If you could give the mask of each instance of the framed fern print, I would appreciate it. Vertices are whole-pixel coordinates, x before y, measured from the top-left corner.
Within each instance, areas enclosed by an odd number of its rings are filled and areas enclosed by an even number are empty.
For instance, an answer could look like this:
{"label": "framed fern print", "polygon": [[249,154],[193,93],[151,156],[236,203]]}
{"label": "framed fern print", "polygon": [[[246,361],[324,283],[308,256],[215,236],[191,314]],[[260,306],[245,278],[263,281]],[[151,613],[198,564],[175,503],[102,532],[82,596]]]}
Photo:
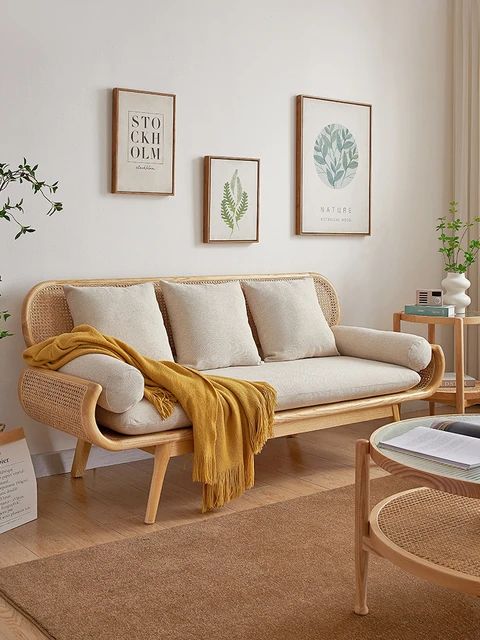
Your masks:
{"label": "framed fern print", "polygon": [[205,173],[204,178],[204,242],[208,243],[219,242],[258,242],[259,216],[259,182],[260,160],[252,158],[240,158],[217,156],[206,156],[204,160]]}
{"label": "framed fern print", "polygon": [[296,205],[296,231],[298,235],[371,235],[371,105],[367,104],[299,95],[297,100]]}

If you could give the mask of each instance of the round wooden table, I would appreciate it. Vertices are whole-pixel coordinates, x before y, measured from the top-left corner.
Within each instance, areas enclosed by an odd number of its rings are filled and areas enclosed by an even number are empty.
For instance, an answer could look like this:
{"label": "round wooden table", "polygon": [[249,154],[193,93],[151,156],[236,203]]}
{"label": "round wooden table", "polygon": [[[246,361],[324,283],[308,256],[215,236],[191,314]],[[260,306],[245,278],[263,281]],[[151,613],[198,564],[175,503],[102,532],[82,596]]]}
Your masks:
{"label": "round wooden table", "polygon": [[[480,468],[466,470],[379,447],[379,442],[402,434],[418,426],[428,427],[443,420],[458,420],[480,424],[480,414],[437,417],[425,417],[395,422],[380,428],[371,435],[370,440],[358,440],[356,446],[355,512],[355,553],[356,585],[355,614],[364,615],[368,613],[366,597],[369,553],[373,552],[412,574],[440,585],[480,597],[480,499]],[[392,495],[378,504],[370,511],[369,498],[369,470],[370,458],[389,473],[418,482],[422,487]]]}

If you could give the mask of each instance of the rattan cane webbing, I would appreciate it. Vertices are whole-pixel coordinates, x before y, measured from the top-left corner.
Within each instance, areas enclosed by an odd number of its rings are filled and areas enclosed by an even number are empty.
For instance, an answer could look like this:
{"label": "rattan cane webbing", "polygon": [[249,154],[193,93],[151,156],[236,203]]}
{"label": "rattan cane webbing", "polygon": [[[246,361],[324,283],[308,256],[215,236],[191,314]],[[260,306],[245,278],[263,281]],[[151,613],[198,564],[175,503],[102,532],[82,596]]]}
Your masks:
{"label": "rattan cane webbing", "polygon": [[74,382],[45,375],[43,370],[38,369],[26,369],[21,380],[20,396],[26,413],[38,421],[66,432],[83,440],[89,440],[83,424],[83,414],[82,410],[85,398],[88,391],[88,386],[80,380]]}
{"label": "rattan cane webbing", "polygon": [[441,566],[473,576],[480,577],[480,500],[454,495],[431,489],[420,489],[401,494],[385,505],[378,514],[378,525],[387,538],[399,547],[419,557]]}
{"label": "rattan cane webbing", "polygon": [[[159,304],[173,351],[175,353],[172,333],[167,311],[161,289],[161,280],[177,281],[194,285],[199,284],[218,284],[222,282],[257,280],[267,281],[280,280],[292,280],[310,276],[313,277],[319,303],[330,326],[338,324],[340,312],[337,294],[329,281],[319,274],[298,274],[274,276],[230,277],[207,277],[203,279],[189,278],[116,279],[104,280],[48,282],[39,285],[29,299],[25,309],[24,325],[24,333],[27,344],[39,342],[47,338],[69,331],[74,327],[63,290],[63,284],[72,284],[76,286],[128,286],[145,282],[153,282]],[[252,319],[249,312],[249,320],[258,346],[258,336]]]}
{"label": "rattan cane webbing", "polygon": [[435,373],[435,365],[433,359],[432,359],[425,369],[419,372],[421,379],[417,386],[414,388],[420,390],[430,385],[431,382]]}

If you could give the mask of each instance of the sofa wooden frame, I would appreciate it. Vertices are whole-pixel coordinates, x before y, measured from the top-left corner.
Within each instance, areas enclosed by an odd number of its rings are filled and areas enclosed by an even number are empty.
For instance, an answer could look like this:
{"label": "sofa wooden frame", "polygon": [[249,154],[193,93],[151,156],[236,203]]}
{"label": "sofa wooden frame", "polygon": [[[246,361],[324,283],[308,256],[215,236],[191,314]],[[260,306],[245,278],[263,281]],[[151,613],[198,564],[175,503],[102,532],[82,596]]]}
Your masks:
{"label": "sofa wooden frame", "polygon": [[[100,385],[84,379],[43,369],[27,368],[22,372],[19,382],[19,398],[26,413],[39,422],[65,432],[78,438],[71,473],[74,478],[81,478],[85,470],[91,446],[96,445],[112,452],[138,448],[153,455],[154,464],[145,517],[146,524],[155,522],[165,474],[170,458],[193,451],[192,428],[180,428],[167,431],[142,435],[123,435],[97,425],[95,413],[98,398],[102,390]],[[27,346],[72,329],[73,324],[63,291],[64,283],[79,286],[126,286],[147,282],[153,282],[173,349],[170,323],[161,291],[161,280],[197,284],[255,280],[292,280],[309,276],[313,278],[319,302],[330,326],[338,324],[340,313],[337,295],[331,283],[318,273],[290,273],[261,275],[149,278],[88,280],[67,280],[43,282],[33,287],[25,298],[22,315],[23,333]],[[420,374],[421,380],[417,386],[404,392],[277,412],[275,416],[274,438],[347,424],[388,417],[400,420],[400,404],[407,401],[426,399],[439,387],[444,371],[444,357],[440,346],[432,345],[432,358],[430,363]],[[255,327],[249,313],[249,318],[255,338],[259,342]]]}

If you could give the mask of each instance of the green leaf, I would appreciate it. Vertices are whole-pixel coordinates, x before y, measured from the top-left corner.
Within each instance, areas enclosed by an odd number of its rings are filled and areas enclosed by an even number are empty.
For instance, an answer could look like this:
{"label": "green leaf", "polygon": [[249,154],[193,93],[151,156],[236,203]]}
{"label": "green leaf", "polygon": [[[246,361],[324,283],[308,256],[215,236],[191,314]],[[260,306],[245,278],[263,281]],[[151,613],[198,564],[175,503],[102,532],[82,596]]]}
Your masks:
{"label": "green leaf", "polygon": [[243,191],[241,198],[241,199],[237,212],[236,219],[237,227],[241,218],[244,216],[248,209],[248,195],[246,191]]}
{"label": "green leaf", "polygon": [[225,224],[233,231],[234,226],[234,222],[232,216],[229,214],[227,206],[225,199],[223,199],[221,203],[221,216]]}
{"label": "green leaf", "polygon": [[230,182],[230,187],[233,194],[235,191],[236,179],[238,172],[239,171],[235,170]]}
{"label": "green leaf", "polygon": [[224,186],[224,199],[233,216],[234,217],[236,213],[236,209],[235,204],[230,186],[228,182],[226,182]]}
{"label": "green leaf", "polygon": [[236,202],[237,206],[238,206],[242,197],[242,194],[243,190],[241,182],[239,176],[237,175],[236,185],[237,193]]}

